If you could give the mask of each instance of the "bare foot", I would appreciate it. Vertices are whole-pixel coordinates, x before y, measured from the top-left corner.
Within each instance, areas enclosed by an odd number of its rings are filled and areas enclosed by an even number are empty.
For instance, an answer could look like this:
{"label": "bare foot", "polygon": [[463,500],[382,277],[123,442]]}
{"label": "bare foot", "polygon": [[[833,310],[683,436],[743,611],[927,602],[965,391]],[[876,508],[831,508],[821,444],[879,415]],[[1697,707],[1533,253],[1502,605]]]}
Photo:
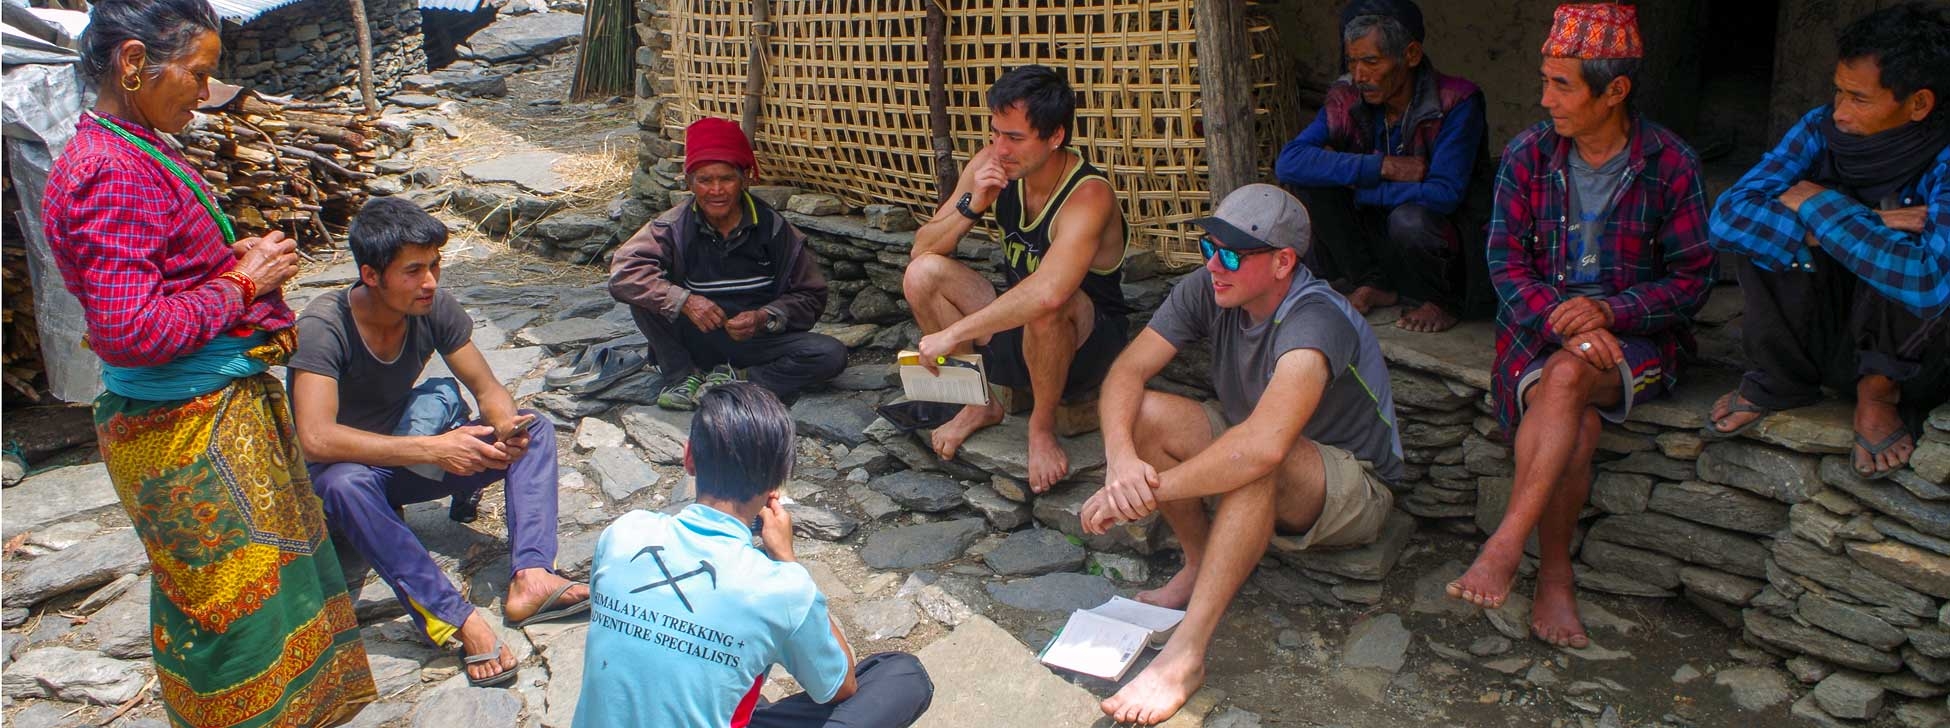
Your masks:
{"label": "bare foot", "polygon": [[1347,300],[1357,312],[1365,315],[1375,308],[1395,305],[1398,301],[1398,295],[1394,292],[1370,286],[1361,286],[1347,296]]}
{"label": "bare foot", "polygon": [[[457,632],[465,655],[487,654],[497,644],[498,634],[482,615],[477,609],[465,621]],[[503,644],[500,653],[500,660],[488,661],[465,665],[466,673],[475,681],[485,680],[515,668],[518,662],[511,650]]]}
{"label": "bare foot", "polygon": [[[1881,443],[1904,428],[1898,408],[1900,390],[1894,382],[1884,377],[1870,375],[1858,381],[1857,402],[1854,413],[1853,429],[1861,439],[1872,444]],[[1890,471],[1906,466],[1914,450],[1914,438],[1905,435],[1879,453],[1871,453],[1859,443],[1855,446],[1850,459],[1858,475],[1869,477],[1884,475]]]}
{"label": "bare foot", "polygon": [[1495,609],[1501,606],[1507,597],[1523,555],[1521,542],[1513,548],[1500,546],[1494,540],[1486,543],[1483,550],[1465,574],[1445,587],[1449,597],[1463,600],[1480,607]]}
{"label": "bare foot", "polygon": [[1172,645],[1168,645],[1138,677],[1099,705],[1105,714],[1120,723],[1151,725],[1163,722],[1173,716],[1202,685],[1204,677],[1203,656],[1189,651],[1175,652]]}
{"label": "bare foot", "polygon": [[1198,570],[1195,564],[1189,564],[1177,573],[1163,586],[1157,589],[1141,591],[1135,595],[1136,601],[1163,607],[1182,610],[1188,605],[1198,577]]}
{"label": "bare foot", "polygon": [[1044,431],[1032,426],[1028,434],[1028,468],[1029,482],[1032,492],[1040,494],[1045,492],[1069,475],[1070,469],[1067,455],[1053,431]]}
{"label": "bare foot", "polygon": [[1413,310],[1404,312],[1397,321],[1395,325],[1399,328],[1413,332],[1432,333],[1444,331],[1454,327],[1460,321],[1457,317],[1433,302],[1426,302]]}
{"label": "bare foot", "polygon": [[1537,586],[1531,613],[1531,626],[1533,634],[1543,641],[1559,647],[1582,648],[1589,646],[1589,640],[1578,614],[1573,581],[1569,575],[1548,577],[1540,575],[1537,580]]}
{"label": "bare foot", "polygon": [[1005,413],[999,402],[992,401],[990,405],[967,405],[950,421],[934,431],[931,442],[934,452],[943,460],[953,459],[961,444],[976,431],[998,423],[1004,419]]}
{"label": "bare foot", "polygon": [[518,571],[511,581],[504,607],[504,615],[509,624],[527,619],[545,608],[557,609],[587,600],[589,596],[588,586],[580,584],[571,587],[552,605],[546,604],[546,600],[562,585],[571,583],[569,580],[539,567]]}
{"label": "bare foot", "polygon": [[1747,400],[1735,389],[1722,396],[1715,404],[1710,414],[1711,422],[1709,426],[1715,431],[1722,434],[1730,433],[1767,414],[1763,412],[1746,411],[1734,412],[1732,408],[1736,402],[1750,406],[1754,403]]}

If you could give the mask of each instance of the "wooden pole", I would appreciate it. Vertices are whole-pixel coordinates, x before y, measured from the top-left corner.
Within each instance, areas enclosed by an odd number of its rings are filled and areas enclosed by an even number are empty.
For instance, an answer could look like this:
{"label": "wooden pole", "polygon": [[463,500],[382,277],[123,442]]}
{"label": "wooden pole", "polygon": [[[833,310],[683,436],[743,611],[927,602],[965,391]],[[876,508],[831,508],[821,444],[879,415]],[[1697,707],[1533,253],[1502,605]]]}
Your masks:
{"label": "wooden pole", "polygon": [[377,115],[380,109],[376,96],[373,65],[373,43],[364,0],[349,0],[359,54],[359,80],[363,106],[369,115]]}
{"label": "wooden pole", "polygon": [[771,30],[768,0],[752,0],[752,26],[751,30],[747,82],[742,120],[742,127],[752,145],[756,150],[761,108],[764,100],[766,44]]}
{"label": "wooden pole", "polygon": [[934,170],[937,186],[937,203],[944,202],[956,187],[959,173],[953,155],[952,131],[947,110],[946,77],[945,62],[947,17],[941,0],[930,0],[927,4],[927,14],[925,27],[929,113],[934,155]]}
{"label": "wooden pole", "polygon": [[1204,132],[1211,199],[1214,205],[1228,193],[1255,180],[1257,175],[1256,154],[1257,141],[1254,126],[1254,106],[1249,75],[1249,57],[1244,10],[1245,2],[1221,1],[1195,3],[1196,46],[1204,119]]}

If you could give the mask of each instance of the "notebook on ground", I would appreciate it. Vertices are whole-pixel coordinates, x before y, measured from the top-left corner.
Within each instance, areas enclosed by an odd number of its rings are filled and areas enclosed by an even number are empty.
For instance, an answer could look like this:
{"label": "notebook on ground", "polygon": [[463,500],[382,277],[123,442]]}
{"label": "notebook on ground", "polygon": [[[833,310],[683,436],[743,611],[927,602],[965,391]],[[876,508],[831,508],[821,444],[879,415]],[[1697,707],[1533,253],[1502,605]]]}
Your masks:
{"label": "notebook on ground", "polygon": [[981,405],[989,403],[989,388],[981,355],[960,355],[945,357],[937,366],[939,374],[933,374],[921,365],[918,352],[901,350],[897,357],[902,385],[907,398],[911,400]]}
{"label": "notebook on ground", "polygon": [[1120,597],[1114,597],[1108,602],[1092,609],[1076,611],[1039,657],[1042,664],[1111,681],[1119,681],[1146,648],[1161,646],[1184,617],[1184,611],[1150,605]]}

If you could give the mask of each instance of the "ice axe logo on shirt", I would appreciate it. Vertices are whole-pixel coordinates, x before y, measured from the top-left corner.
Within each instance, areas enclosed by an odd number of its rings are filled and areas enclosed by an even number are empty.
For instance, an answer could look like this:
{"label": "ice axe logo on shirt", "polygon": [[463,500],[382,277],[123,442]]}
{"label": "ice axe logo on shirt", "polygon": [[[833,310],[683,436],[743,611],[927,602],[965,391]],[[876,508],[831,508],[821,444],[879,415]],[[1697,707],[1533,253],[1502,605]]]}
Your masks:
{"label": "ice axe logo on shirt", "polygon": [[698,567],[680,574],[673,575],[661,556],[662,546],[653,545],[645,547],[632,557],[631,562],[647,553],[651,555],[657,566],[665,578],[630,590],[632,594],[668,585],[688,612],[696,612],[683,591],[680,584],[683,580],[704,574],[710,577],[712,590],[716,588],[716,574],[715,569],[710,562],[700,559]]}

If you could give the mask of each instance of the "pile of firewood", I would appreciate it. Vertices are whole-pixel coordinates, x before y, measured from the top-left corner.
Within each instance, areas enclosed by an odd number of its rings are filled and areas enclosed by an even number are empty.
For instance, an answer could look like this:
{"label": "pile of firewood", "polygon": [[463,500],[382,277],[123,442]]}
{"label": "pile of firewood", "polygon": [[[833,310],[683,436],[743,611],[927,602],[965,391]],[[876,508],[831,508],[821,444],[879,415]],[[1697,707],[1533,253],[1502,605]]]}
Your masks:
{"label": "pile of firewood", "polygon": [[34,316],[34,299],[26,259],[27,252],[25,240],[12,223],[20,219],[16,214],[18,202],[12,190],[11,177],[0,177],[5,183],[0,195],[5,201],[0,207],[7,222],[0,246],[0,302],[5,305],[0,307],[0,380],[8,391],[6,398],[11,402],[16,394],[25,396],[29,401],[38,399],[39,393],[32,384],[44,368],[41,359],[38,331]]}
{"label": "pile of firewood", "polygon": [[278,229],[307,247],[332,246],[333,231],[341,231],[367,197],[364,181],[373,178],[373,163],[393,152],[384,134],[354,107],[339,104],[281,100],[245,93],[215,112],[203,114],[179,136],[187,156],[223,198],[219,204],[231,215],[240,239]]}

